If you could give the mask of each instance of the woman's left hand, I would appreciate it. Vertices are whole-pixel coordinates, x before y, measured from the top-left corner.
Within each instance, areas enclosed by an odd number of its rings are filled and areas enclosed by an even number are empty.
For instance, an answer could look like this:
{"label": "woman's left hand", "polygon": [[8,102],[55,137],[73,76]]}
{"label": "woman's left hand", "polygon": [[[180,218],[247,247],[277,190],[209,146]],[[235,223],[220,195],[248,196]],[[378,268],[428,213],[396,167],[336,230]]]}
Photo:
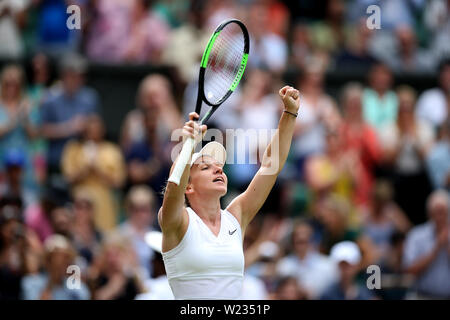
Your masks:
{"label": "woman's left hand", "polygon": [[284,86],[283,88],[279,90],[279,94],[283,102],[285,110],[286,110],[293,113],[297,113],[299,109],[300,105],[300,94],[298,90],[290,86]]}

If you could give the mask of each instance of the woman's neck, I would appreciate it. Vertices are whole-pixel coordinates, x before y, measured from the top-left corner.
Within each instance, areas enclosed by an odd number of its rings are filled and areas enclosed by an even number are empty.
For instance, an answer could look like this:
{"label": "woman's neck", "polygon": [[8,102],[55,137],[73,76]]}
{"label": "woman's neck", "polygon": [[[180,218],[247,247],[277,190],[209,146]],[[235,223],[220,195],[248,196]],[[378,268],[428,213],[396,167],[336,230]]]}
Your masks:
{"label": "woman's neck", "polygon": [[221,212],[220,203],[220,198],[215,198],[209,199],[193,198],[195,199],[190,199],[191,207],[201,219],[207,222],[212,225],[216,225],[216,224],[220,223],[220,210]]}

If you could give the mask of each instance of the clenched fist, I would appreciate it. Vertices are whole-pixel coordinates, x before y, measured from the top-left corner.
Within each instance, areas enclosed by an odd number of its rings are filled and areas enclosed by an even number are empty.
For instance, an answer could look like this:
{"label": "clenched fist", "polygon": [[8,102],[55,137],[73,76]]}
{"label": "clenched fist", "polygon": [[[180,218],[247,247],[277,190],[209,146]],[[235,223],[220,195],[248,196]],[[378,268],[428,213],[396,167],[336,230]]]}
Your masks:
{"label": "clenched fist", "polygon": [[182,133],[183,135],[183,140],[184,140],[189,137],[194,139],[196,143],[200,142],[207,129],[207,125],[201,125],[201,126],[196,122],[193,120],[197,120],[199,117],[198,113],[192,112],[189,115],[189,121],[185,123]]}
{"label": "clenched fist", "polygon": [[299,109],[300,105],[300,94],[298,90],[290,86],[284,86],[283,88],[279,90],[279,94],[284,104],[284,108],[288,111],[293,113],[297,113]]}

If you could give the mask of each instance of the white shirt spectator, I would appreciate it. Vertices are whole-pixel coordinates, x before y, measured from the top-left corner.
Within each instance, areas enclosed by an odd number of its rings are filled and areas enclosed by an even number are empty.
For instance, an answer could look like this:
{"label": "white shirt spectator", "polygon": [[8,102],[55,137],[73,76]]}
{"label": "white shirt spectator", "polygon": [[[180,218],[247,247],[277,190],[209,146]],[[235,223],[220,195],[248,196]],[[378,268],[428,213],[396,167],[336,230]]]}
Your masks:
{"label": "white shirt spectator", "polygon": [[[450,263],[449,254],[446,248],[441,248],[432,263],[416,278],[415,288],[419,294],[446,299],[450,299]],[[427,223],[417,226],[410,231],[406,239],[404,249],[404,266],[409,267],[420,259],[432,252],[436,242],[436,233],[434,224],[428,221]],[[450,243],[450,234],[449,241]]]}
{"label": "white shirt spectator", "polygon": [[259,66],[264,65],[268,67],[272,72],[278,72],[283,70],[286,66],[288,55],[288,50],[287,45],[284,39],[275,34],[266,34],[257,42],[250,37],[251,58],[248,62],[250,66]]}
{"label": "white shirt spectator", "polygon": [[[29,0],[1,0],[0,5],[0,57],[3,58],[13,59],[18,58],[22,55],[23,51],[23,46],[21,41],[20,30],[16,24],[15,17],[19,12],[25,9],[28,5]],[[4,16],[5,9],[7,13]]]}
{"label": "white shirt spectator", "polygon": [[297,256],[293,254],[283,258],[278,262],[277,269],[277,273],[282,276],[293,276],[297,278],[300,285],[310,293],[313,299],[320,297],[324,290],[338,279],[338,271],[334,262],[328,257],[317,252],[309,252],[303,260],[300,260]]}
{"label": "white shirt spectator", "polygon": [[135,300],[175,300],[166,275],[162,275],[157,278],[153,279],[147,279],[144,285],[148,291],[144,293],[138,294],[135,298]]}
{"label": "white shirt spectator", "polygon": [[245,273],[244,278],[242,290],[242,293],[239,299],[242,300],[267,300],[268,296],[268,293],[266,289],[265,285],[263,281],[257,277]]}
{"label": "white shirt spectator", "polygon": [[428,121],[432,126],[436,127],[440,125],[444,122],[448,115],[447,108],[447,103],[445,95],[443,91],[439,88],[433,88],[426,91],[422,93],[417,102],[416,117],[421,120]]}
{"label": "white shirt spectator", "polygon": [[296,125],[300,132],[293,140],[293,149],[298,157],[305,156],[314,153],[321,153],[325,148],[325,128],[334,113],[334,104],[331,98],[324,94],[318,100],[314,105],[306,98],[302,100],[302,105],[299,111],[299,115],[296,121]]}
{"label": "white shirt spectator", "polygon": [[431,126],[426,121],[417,121],[417,135],[414,139],[407,137],[402,137],[398,127],[395,123],[383,126],[378,135],[382,146],[386,150],[393,150],[398,149],[399,153],[397,157],[395,165],[398,170],[404,173],[418,172],[421,168],[422,160],[414,145],[417,145],[425,150],[429,150],[434,142],[435,136]]}

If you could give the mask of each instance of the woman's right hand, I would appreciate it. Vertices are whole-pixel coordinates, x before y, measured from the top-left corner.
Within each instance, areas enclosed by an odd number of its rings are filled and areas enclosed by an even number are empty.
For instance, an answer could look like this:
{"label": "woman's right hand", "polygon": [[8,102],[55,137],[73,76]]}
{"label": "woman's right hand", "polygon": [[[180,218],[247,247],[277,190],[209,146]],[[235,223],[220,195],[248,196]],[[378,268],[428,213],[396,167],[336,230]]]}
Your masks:
{"label": "woman's right hand", "polygon": [[188,138],[192,138],[194,139],[196,143],[200,142],[207,129],[207,125],[201,125],[201,126],[195,121],[193,120],[198,120],[199,116],[197,113],[193,112],[192,111],[189,115],[189,121],[185,122],[185,124],[183,127],[182,131],[183,141]]}

